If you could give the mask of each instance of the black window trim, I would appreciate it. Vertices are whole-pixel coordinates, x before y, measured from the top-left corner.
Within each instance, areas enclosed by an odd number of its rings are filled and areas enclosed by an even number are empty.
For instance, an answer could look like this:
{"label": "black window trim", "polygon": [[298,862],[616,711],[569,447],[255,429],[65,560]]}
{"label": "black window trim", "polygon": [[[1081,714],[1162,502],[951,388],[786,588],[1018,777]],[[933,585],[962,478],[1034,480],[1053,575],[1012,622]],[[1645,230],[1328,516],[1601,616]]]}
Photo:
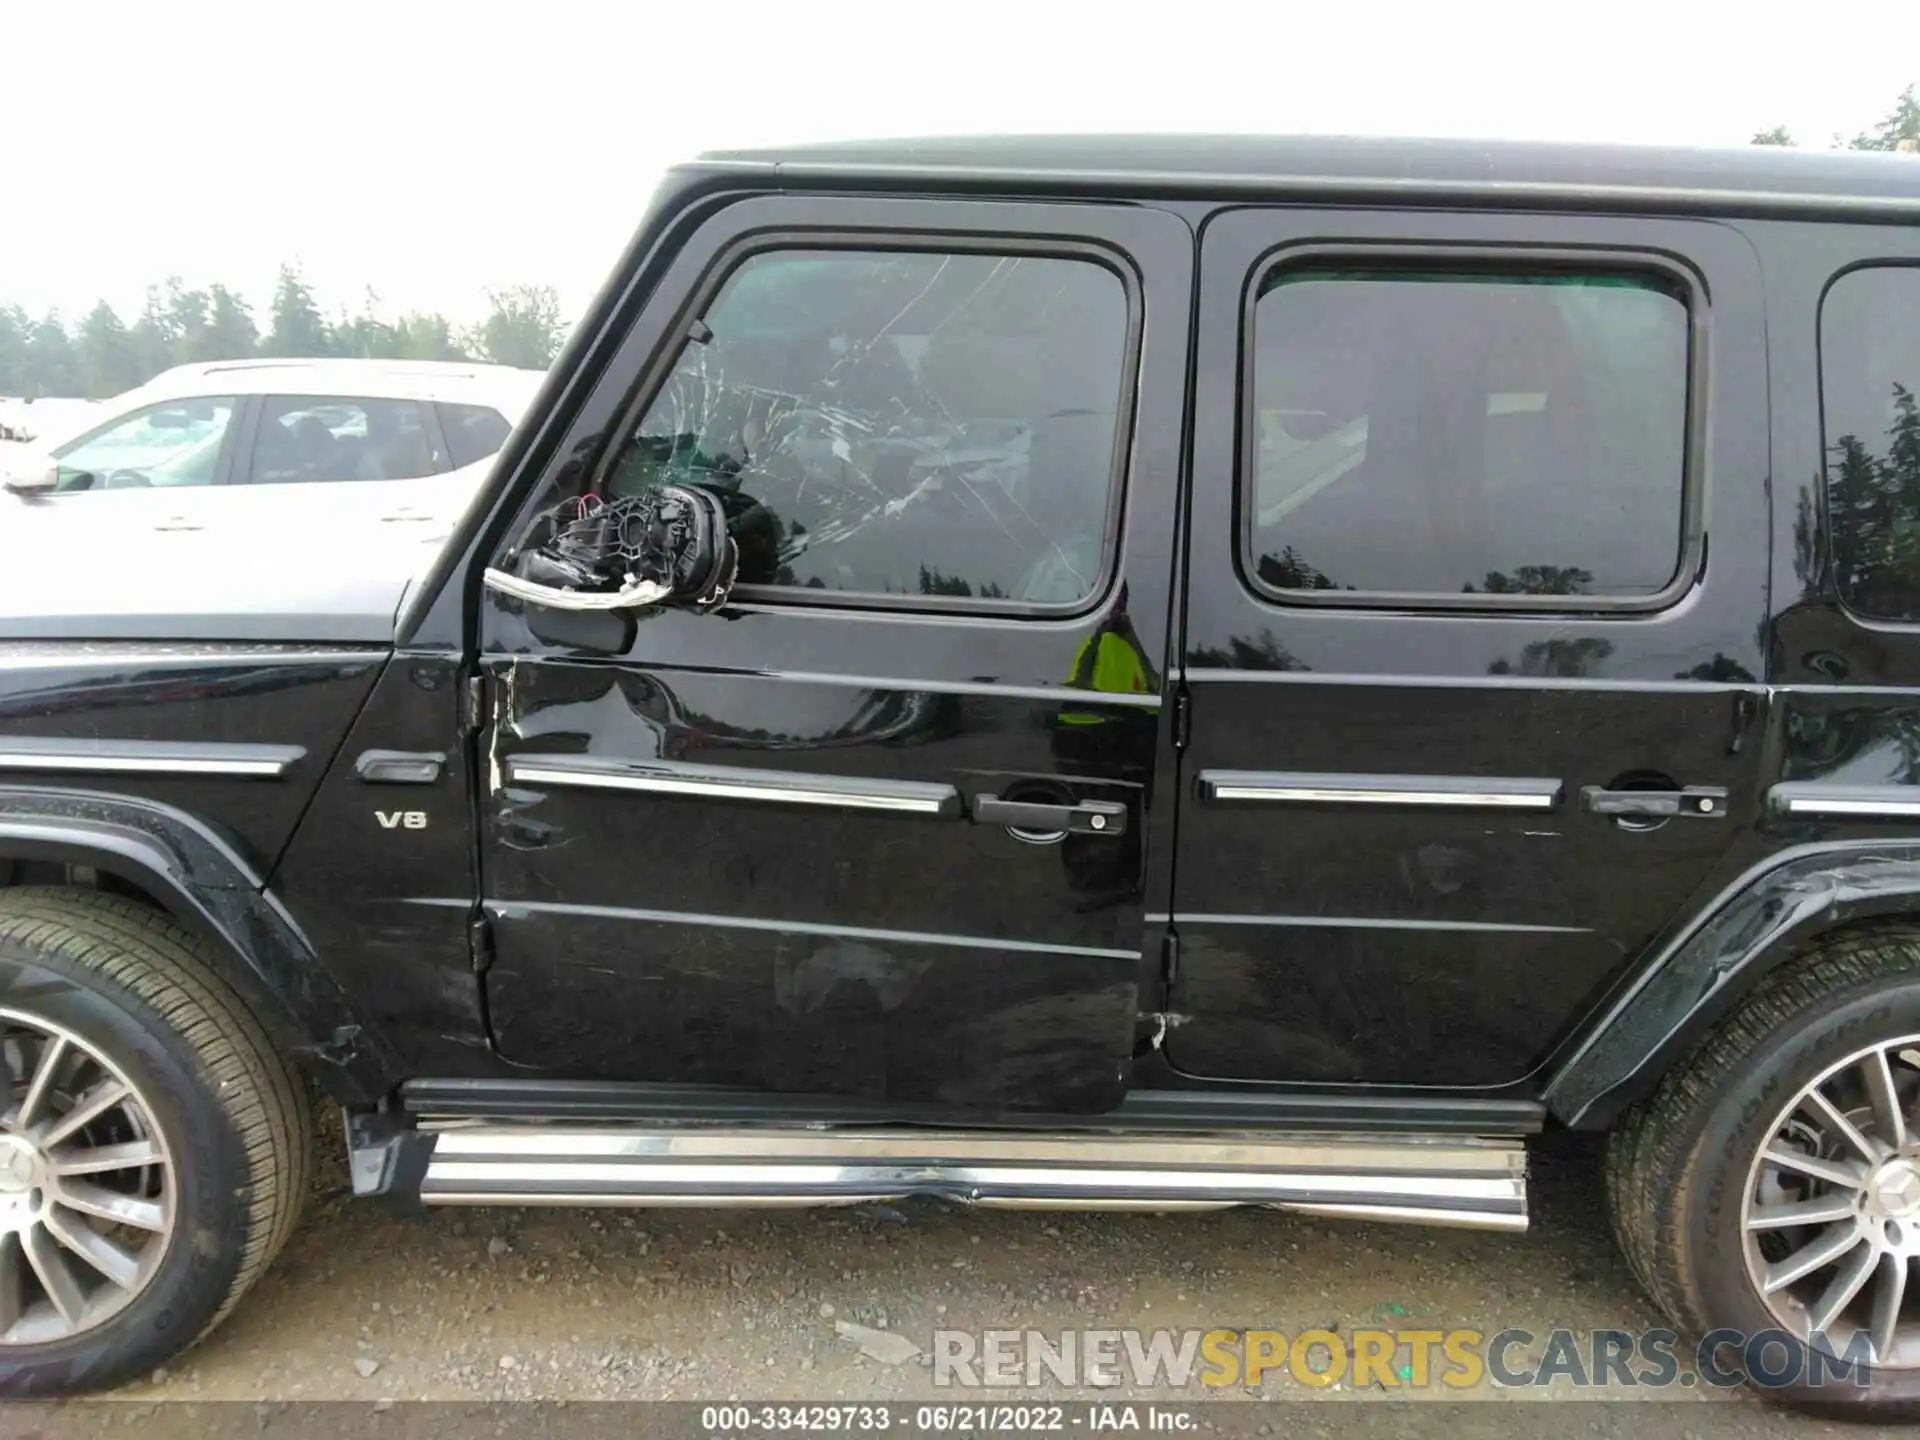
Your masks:
{"label": "black window trim", "polygon": [[434,467],[431,473],[437,475],[446,474],[457,468],[452,462],[451,448],[441,415],[441,401],[423,398],[417,402],[421,405],[423,429],[429,441],[430,461]]}
{"label": "black window trim", "polygon": [[[336,480],[315,482],[289,481],[259,481],[255,477],[258,432],[266,423],[265,412],[275,401],[333,401],[342,404],[376,401],[414,405],[420,413],[422,431],[431,446],[437,429],[437,421],[433,414],[433,402],[413,396],[378,395],[359,392],[349,393],[261,392],[254,396],[254,411],[245,449],[234,457],[233,483],[246,486],[309,483],[332,485],[407,483],[388,480]],[[437,457],[429,455],[435,466],[427,475],[408,478],[418,480],[451,472],[444,453]]]}
{"label": "black window trim", "polygon": [[[1237,391],[1235,507],[1235,562],[1242,584],[1264,601],[1290,607],[1437,612],[1647,614],[1673,608],[1703,579],[1706,554],[1707,455],[1710,318],[1705,280],[1691,267],[1667,252],[1635,248],[1469,242],[1306,241],[1275,244],[1255,257],[1244,278]],[[1257,481],[1257,428],[1251,420],[1255,412],[1255,306],[1271,278],[1284,268],[1323,268],[1334,263],[1410,269],[1434,261],[1455,268],[1505,274],[1649,275],[1663,280],[1686,305],[1688,321],[1687,387],[1679,552],[1673,578],[1656,593],[1644,596],[1604,596],[1281,589],[1258,578],[1251,492]]]}
{"label": "black window trim", "polygon": [[1920,256],[1885,255],[1855,260],[1834,271],[1821,286],[1814,315],[1815,388],[1818,410],[1816,421],[1820,447],[1817,474],[1819,551],[1823,557],[1824,585],[1829,588],[1834,601],[1849,620],[1867,629],[1889,633],[1920,633],[1920,617],[1908,620],[1872,616],[1855,608],[1841,591],[1837,577],[1837,531],[1833,524],[1829,486],[1831,452],[1827,421],[1827,375],[1825,329],[1827,305],[1832,291],[1846,278],[1861,271],[1895,269],[1920,270]]}
{"label": "black window trim", "polygon": [[1086,597],[1060,605],[1024,601],[815,589],[801,586],[736,585],[733,602],[787,608],[967,615],[992,618],[1070,620],[1089,614],[1105,601],[1117,578],[1139,384],[1144,328],[1144,291],[1131,261],[1119,247],[1087,238],[1001,232],[800,226],[745,232],[726,243],[715,255],[667,329],[668,342],[659,347],[609,431],[587,474],[586,489],[601,492],[636,428],[678,364],[693,330],[735,271],[755,255],[778,250],[899,251],[1067,259],[1093,262],[1120,280],[1127,308],[1127,329],[1122,356],[1099,571]]}

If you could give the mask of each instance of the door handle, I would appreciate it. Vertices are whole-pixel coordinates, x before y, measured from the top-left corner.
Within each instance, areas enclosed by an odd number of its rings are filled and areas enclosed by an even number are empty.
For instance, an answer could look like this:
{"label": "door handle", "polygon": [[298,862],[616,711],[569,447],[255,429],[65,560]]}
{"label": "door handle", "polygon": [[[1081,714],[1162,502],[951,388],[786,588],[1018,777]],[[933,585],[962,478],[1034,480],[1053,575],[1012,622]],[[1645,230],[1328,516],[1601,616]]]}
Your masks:
{"label": "door handle", "polygon": [[1689,786],[1674,790],[1612,790],[1597,786],[1586,786],[1581,793],[1585,808],[1596,814],[1619,817],[1650,818],[1690,817],[1717,820],[1723,818],[1727,812],[1729,793],[1725,787]]}
{"label": "door handle", "polygon": [[202,526],[183,516],[173,516],[154,524],[154,530],[161,532],[188,532],[201,530]]}
{"label": "door handle", "polygon": [[1048,834],[1074,833],[1113,836],[1124,834],[1128,807],[1118,802],[1088,801],[1072,804],[1050,804],[1006,800],[991,794],[979,794],[972,803],[975,822],[1004,825],[1015,829]]}

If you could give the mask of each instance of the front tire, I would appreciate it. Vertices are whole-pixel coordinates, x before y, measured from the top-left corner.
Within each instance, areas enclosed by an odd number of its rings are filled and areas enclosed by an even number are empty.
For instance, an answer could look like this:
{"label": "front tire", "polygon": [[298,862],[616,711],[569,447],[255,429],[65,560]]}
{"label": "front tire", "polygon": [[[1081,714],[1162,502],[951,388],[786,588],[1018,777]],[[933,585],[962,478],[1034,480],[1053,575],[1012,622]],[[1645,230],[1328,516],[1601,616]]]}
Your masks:
{"label": "front tire", "polygon": [[[1920,1411],[1920,1279],[1909,1279],[1920,1252],[1920,930],[1887,926],[1841,933],[1765,980],[1609,1139],[1606,1180],[1616,1236],[1638,1279],[1660,1307],[1695,1338],[1716,1334],[1720,1373],[1747,1371],[1763,1395],[1798,1407],[1884,1418]],[[1858,1366],[1839,1375],[1829,1356]]]}
{"label": "front tire", "polygon": [[196,938],[166,916],[135,902],[87,890],[0,890],[0,1079],[9,1087],[0,1105],[0,1394],[21,1398],[103,1388],[146,1373],[188,1347],[224,1318],[290,1235],[307,1188],[313,1118],[303,1085],[232,991],[199,956]]}

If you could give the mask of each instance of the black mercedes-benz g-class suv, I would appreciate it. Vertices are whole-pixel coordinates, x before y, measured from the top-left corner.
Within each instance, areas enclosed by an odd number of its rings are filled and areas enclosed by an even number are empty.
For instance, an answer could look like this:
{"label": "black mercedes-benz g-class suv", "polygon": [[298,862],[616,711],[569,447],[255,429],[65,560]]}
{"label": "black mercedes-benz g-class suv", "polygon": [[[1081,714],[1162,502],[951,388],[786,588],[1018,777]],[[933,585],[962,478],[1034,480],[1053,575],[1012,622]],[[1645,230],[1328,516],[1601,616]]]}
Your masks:
{"label": "black mercedes-benz g-class suv", "polygon": [[1920,163],[1907,158],[1378,142],[1072,138],[880,143],[713,156],[673,172],[475,505],[413,576],[379,570],[312,536],[284,535],[264,563],[188,550],[54,557],[0,629],[0,1385],[16,1395],[109,1384],[171,1356],[226,1314],[289,1234],[311,1156],[310,1084],[343,1108],[355,1190],[416,1204],[812,1204],[927,1194],[997,1205],[1262,1205],[1367,1219],[1522,1228],[1526,1139],[1547,1124],[1608,1132],[1608,1203],[1634,1271],[1687,1332],[1778,1333],[1861,1368],[1831,1399],[1920,1398],[1920,764]]}

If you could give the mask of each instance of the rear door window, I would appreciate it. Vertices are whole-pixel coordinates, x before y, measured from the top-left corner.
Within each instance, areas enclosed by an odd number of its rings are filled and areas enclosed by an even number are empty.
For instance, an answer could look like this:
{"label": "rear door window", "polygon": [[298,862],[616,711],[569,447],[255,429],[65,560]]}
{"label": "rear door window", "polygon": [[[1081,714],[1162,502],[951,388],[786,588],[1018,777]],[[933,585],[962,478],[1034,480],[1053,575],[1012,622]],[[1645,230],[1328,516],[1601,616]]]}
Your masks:
{"label": "rear door window", "polygon": [[1579,596],[1631,601],[1655,598],[1673,583],[1681,563],[1687,450],[1689,319],[1687,301],[1654,280],[1629,275],[1294,267],[1269,272],[1254,302],[1247,569],[1255,586],[1283,596],[1332,591],[1392,597],[1537,596],[1549,607]]}
{"label": "rear door window", "polygon": [[430,434],[421,402],[386,398],[275,395],[264,398],[247,477],[255,484],[393,481],[420,478],[447,468]]}

